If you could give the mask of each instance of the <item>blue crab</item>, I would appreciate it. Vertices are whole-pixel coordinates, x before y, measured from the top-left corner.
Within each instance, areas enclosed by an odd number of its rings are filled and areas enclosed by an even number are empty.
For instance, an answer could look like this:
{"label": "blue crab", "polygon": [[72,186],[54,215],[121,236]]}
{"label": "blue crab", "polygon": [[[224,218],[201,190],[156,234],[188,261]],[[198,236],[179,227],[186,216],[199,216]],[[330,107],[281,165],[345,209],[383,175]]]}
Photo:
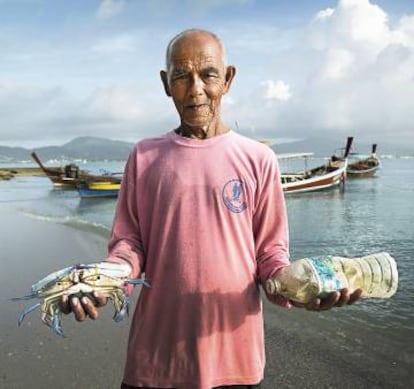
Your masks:
{"label": "blue crab", "polygon": [[48,275],[36,283],[32,285],[31,294],[23,297],[13,298],[14,301],[23,300],[27,300],[35,298],[42,299],[42,301],[23,310],[20,315],[18,321],[19,327],[27,315],[40,307],[41,313],[41,320],[47,325],[52,328],[55,334],[64,337],[61,325],[61,319],[62,313],[60,307],[60,300],[63,295],[68,295],[81,297],[96,292],[112,300],[115,308],[115,313],[112,319],[116,322],[122,321],[128,313],[128,306],[129,302],[128,298],[125,294],[125,287],[129,284],[136,285],[141,284],[150,287],[150,285],[145,279],[139,278],[133,279],[128,277],[130,273],[130,268],[128,264],[123,264],[103,262],[88,264],[78,264],[59,270]]}

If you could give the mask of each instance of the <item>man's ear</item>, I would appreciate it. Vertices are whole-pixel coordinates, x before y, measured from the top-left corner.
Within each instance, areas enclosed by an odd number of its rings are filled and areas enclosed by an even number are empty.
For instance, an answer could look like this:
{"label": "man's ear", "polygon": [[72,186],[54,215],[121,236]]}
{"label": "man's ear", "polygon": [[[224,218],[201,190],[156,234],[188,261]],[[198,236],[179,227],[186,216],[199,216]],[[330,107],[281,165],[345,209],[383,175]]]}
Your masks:
{"label": "man's ear", "polygon": [[232,82],[234,78],[236,73],[236,68],[232,65],[230,65],[226,67],[225,84],[225,92],[223,93],[227,93],[229,90]]}
{"label": "man's ear", "polygon": [[163,70],[160,71],[160,75],[164,88],[165,92],[167,95],[167,96],[171,97],[171,95],[169,87],[167,72]]}

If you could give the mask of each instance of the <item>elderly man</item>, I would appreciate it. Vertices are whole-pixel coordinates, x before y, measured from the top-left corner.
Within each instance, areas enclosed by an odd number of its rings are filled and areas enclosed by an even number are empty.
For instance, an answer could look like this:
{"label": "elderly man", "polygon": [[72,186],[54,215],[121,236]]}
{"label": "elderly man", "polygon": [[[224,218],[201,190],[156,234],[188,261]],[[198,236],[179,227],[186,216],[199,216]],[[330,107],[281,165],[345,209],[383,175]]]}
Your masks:
{"label": "elderly man", "polygon": [[[206,389],[227,387],[240,388],[258,388],[263,378],[265,361],[263,318],[259,286],[289,263],[287,217],[276,156],[267,146],[237,134],[221,120],[221,99],[229,90],[236,72],[235,67],[226,65],[224,47],[216,35],[207,31],[192,29],[178,34],[168,45],[166,57],[166,70],[160,72],[166,95],[172,98],[180,119],[179,126],[163,135],[146,139],[136,144],[127,162],[110,239],[108,260],[131,265],[131,276],[137,277],[144,273],[152,286],[141,290],[131,325],[126,364],[122,388],[155,388]],[[73,310],[78,321],[97,317],[97,307],[106,302],[98,296],[96,301],[69,299],[65,311]],[[351,302],[359,296],[343,291],[332,294],[322,301],[316,299],[306,308],[320,310]],[[267,296],[276,304],[288,307],[291,303],[280,296]]]}

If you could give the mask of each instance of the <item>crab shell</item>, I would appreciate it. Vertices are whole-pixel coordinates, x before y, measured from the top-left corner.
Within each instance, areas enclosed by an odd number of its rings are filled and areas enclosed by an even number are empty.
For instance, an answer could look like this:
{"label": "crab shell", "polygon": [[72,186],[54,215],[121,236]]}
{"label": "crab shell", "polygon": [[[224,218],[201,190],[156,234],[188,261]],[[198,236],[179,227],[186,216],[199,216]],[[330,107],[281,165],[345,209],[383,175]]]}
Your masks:
{"label": "crab shell", "polygon": [[[33,294],[47,295],[54,293],[58,290],[68,289],[72,285],[81,282],[84,278],[88,278],[89,282],[93,283],[97,286],[103,284],[105,278],[107,283],[118,283],[129,276],[131,269],[128,264],[124,264],[104,262],[97,262],[99,263],[85,264],[79,264],[59,270],[48,275],[36,283],[32,285],[31,289]],[[99,275],[103,279],[99,280]]]}

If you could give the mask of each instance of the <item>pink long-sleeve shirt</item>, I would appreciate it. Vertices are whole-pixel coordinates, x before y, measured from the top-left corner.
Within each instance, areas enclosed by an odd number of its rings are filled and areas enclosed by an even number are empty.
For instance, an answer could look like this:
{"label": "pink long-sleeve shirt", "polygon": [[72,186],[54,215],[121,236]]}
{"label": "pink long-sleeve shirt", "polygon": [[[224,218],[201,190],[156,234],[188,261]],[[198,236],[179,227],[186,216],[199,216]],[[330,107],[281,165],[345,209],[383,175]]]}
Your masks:
{"label": "pink long-sleeve shirt", "polygon": [[[209,389],[220,385],[254,384],[263,379],[265,359],[262,304],[258,285],[289,263],[287,217],[276,156],[267,146],[231,131],[222,135],[202,140],[181,137],[173,132],[137,143],[127,162],[109,244],[109,261],[126,261],[132,266],[132,277],[139,277],[143,272],[153,287],[142,287],[132,321],[128,345],[124,382],[130,385],[182,389]],[[272,301],[287,306],[287,301],[280,297]]]}

